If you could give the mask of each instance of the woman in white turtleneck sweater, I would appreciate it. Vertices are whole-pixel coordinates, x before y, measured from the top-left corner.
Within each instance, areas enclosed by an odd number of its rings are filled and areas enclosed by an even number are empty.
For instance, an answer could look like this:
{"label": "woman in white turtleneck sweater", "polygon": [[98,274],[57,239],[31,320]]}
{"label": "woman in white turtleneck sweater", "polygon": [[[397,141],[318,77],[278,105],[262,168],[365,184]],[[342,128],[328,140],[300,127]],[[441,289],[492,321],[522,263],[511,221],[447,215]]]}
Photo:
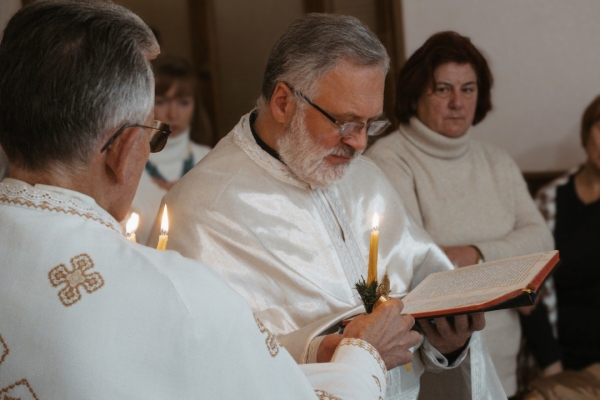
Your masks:
{"label": "woman in white turtleneck sweater", "polygon": [[[398,131],[376,142],[366,153],[383,171],[400,194],[406,207],[415,219],[444,251],[456,267],[553,249],[553,238],[531,198],[519,169],[507,154],[493,146],[475,141],[469,128],[482,120],[491,108],[490,92],[492,83],[491,73],[484,58],[468,39],[453,32],[442,32],[431,37],[407,62],[401,72],[398,84],[396,112],[402,124]],[[516,366],[521,334],[517,310],[502,310],[486,313],[486,326],[482,333],[499,376],[508,397],[515,396],[517,389]],[[453,398],[445,387],[443,392],[435,394],[435,390],[424,398]]]}
{"label": "woman in white turtleneck sweater", "polygon": [[154,114],[156,119],[169,124],[172,132],[164,149],[160,152],[151,154],[141,178],[130,211],[140,214],[140,222],[136,233],[137,243],[146,244],[160,207],[162,198],[173,185],[210,151],[210,147],[199,145],[190,140],[190,128],[196,107],[195,100],[196,81],[191,66],[185,60],[171,57],[158,57],[152,64],[156,81]]}

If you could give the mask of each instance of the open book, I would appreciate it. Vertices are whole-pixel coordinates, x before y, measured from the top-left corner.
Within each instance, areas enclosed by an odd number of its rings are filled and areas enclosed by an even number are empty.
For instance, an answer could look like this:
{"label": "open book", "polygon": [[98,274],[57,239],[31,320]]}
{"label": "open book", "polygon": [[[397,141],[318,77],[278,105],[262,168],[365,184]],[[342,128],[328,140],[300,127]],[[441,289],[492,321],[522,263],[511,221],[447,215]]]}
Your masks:
{"label": "open book", "polygon": [[425,279],[406,296],[402,300],[404,304],[403,314],[410,314],[416,319],[429,318],[533,305],[536,297],[536,293],[559,259],[558,250],[504,259],[432,274]]}

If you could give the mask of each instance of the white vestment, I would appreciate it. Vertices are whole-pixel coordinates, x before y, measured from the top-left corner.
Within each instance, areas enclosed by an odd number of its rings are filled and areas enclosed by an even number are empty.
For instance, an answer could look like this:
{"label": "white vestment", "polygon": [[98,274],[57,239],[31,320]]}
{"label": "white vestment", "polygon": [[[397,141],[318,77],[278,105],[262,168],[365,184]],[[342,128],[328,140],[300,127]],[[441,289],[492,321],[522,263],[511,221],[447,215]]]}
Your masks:
{"label": "white vestment", "polygon": [[[299,363],[313,360],[318,336],[334,330],[340,320],[364,311],[353,285],[362,277],[366,278],[370,231],[374,213],[380,214],[379,275],[381,279],[387,266],[391,282],[392,296],[402,297],[430,273],[453,268],[450,262],[424,231],[408,218],[398,194],[372,162],[362,156],[353,162],[343,179],[327,188],[314,189],[295,178],[285,165],[261,149],[252,136],[249,123],[250,115],[245,115],[234,129],[189,173],[162,200],[168,205],[171,228],[168,248],[178,251],[185,256],[204,261],[219,271],[236,291],[248,300],[255,313],[278,338]],[[410,373],[402,366],[391,371],[387,398],[416,399],[419,389],[419,378],[425,369],[438,371],[458,365],[469,351],[464,351],[452,366],[426,340],[414,357]],[[479,335],[474,334],[471,341],[472,378],[466,385],[473,388],[473,399],[493,398],[499,384],[487,355],[480,352]]]}
{"label": "white vestment", "polygon": [[215,271],[196,261],[187,259],[172,251],[159,251],[129,242],[122,234],[120,225],[90,197],[69,190],[43,185],[32,186],[14,179],[6,179],[0,186],[0,399],[299,399],[334,398],[378,399],[386,389],[385,365],[374,348],[361,340],[345,340],[337,349],[333,363],[303,366],[304,374],[270,331],[252,313],[247,303],[229,287]]}
{"label": "white vestment", "polygon": [[[179,180],[182,176],[184,161],[192,155],[194,164],[198,163],[211,149],[207,146],[197,144],[191,141],[189,129],[176,137],[170,137],[164,149],[157,153],[150,153],[149,162],[156,167],[162,176],[169,182],[173,182]],[[141,177],[134,199],[130,208],[130,212],[137,212],[140,216],[140,221],[138,229],[136,230],[137,242],[142,244],[146,244],[161,203],[162,197],[167,193],[166,189],[158,185],[153,179],[149,172],[145,169]]]}

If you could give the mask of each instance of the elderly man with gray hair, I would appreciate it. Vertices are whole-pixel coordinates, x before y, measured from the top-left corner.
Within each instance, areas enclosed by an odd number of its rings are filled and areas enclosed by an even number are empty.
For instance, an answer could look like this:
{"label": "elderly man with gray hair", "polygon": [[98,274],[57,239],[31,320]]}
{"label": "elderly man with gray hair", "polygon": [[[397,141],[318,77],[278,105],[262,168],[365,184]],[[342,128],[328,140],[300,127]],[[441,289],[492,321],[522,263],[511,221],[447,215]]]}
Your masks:
{"label": "elderly man with gray hair", "polygon": [[[326,14],[310,14],[292,24],[273,47],[265,71],[261,96],[256,109],[243,117],[235,128],[187,175],[162,199],[169,207],[173,228],[170,232],[169,248],[179,251],[185,256],[205,261],[223,274],[231,286],[248,300],[255,313],[278,338],[299,363],[328,361],[342,337],[337,328],[340,321],[365,311],[353,286],[362,276],[366,278],[371,224],[374,213],[380,214],[379,279],[387,269],[391,282],[392,297],[402,297],[430,273],[453,268],[451,263],[425,232],[408,218],[398,194],[372,162],[360,156],[366,145],[367,137],[382,133],[389,123],[382,118],[384,83],[390,61],[383,46],[371,31],[356,18]],[[465,373],[463,398],[490,399],[502,398],[503,393],[490,361],[474,331],[481,330],[485,323],[483,314],[420,322],[424,335],[411,330],[413,319],[389,320],[398,325],[397,336],[404,339],[403,351],[412,368],[398,367],[389,372],[388,399],[415,399],[419,391],[419,378],[425,369],[436,371],[461,366]]]}
{"label": "elderly man with gray hair", "polygon": [[328,398],[378,399],[386,388],[386,365],[392,367],[405,363],[404,344],[390,320],[403,321],[399,299],[349,324],[330,364],[298,366],[246,302],[209,267],[171,251],[158,251],[131,242],[123,235],[119,222],[128,210],[149,154],[163,149],[170,131],[167,125],[152,120],[154,81],[149,62],[160,50],[150,30],[134,13],[104,1],[37,1],[18,12],[8,24],[0,48],[0,142],[11,162],[10,176],[0,184],[0,399],[305,399]]}

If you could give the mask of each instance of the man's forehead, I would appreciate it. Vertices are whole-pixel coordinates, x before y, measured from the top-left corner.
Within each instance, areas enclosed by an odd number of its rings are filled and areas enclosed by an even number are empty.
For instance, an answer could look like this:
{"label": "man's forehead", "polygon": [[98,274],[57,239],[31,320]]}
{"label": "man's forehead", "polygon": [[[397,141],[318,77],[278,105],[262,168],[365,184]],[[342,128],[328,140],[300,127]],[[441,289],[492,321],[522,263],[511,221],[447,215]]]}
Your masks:
{"label": "man's forehead", "polygon": [[377,117],[381,114],[383,107],[383,98],[385,83],[385,74],[381,66],[366,66],[345,62],[338,65],[319,80],[316,87],[314,100],[320,102],[320,106],[329,110],[338,117],[348,119],[361,119]]}

